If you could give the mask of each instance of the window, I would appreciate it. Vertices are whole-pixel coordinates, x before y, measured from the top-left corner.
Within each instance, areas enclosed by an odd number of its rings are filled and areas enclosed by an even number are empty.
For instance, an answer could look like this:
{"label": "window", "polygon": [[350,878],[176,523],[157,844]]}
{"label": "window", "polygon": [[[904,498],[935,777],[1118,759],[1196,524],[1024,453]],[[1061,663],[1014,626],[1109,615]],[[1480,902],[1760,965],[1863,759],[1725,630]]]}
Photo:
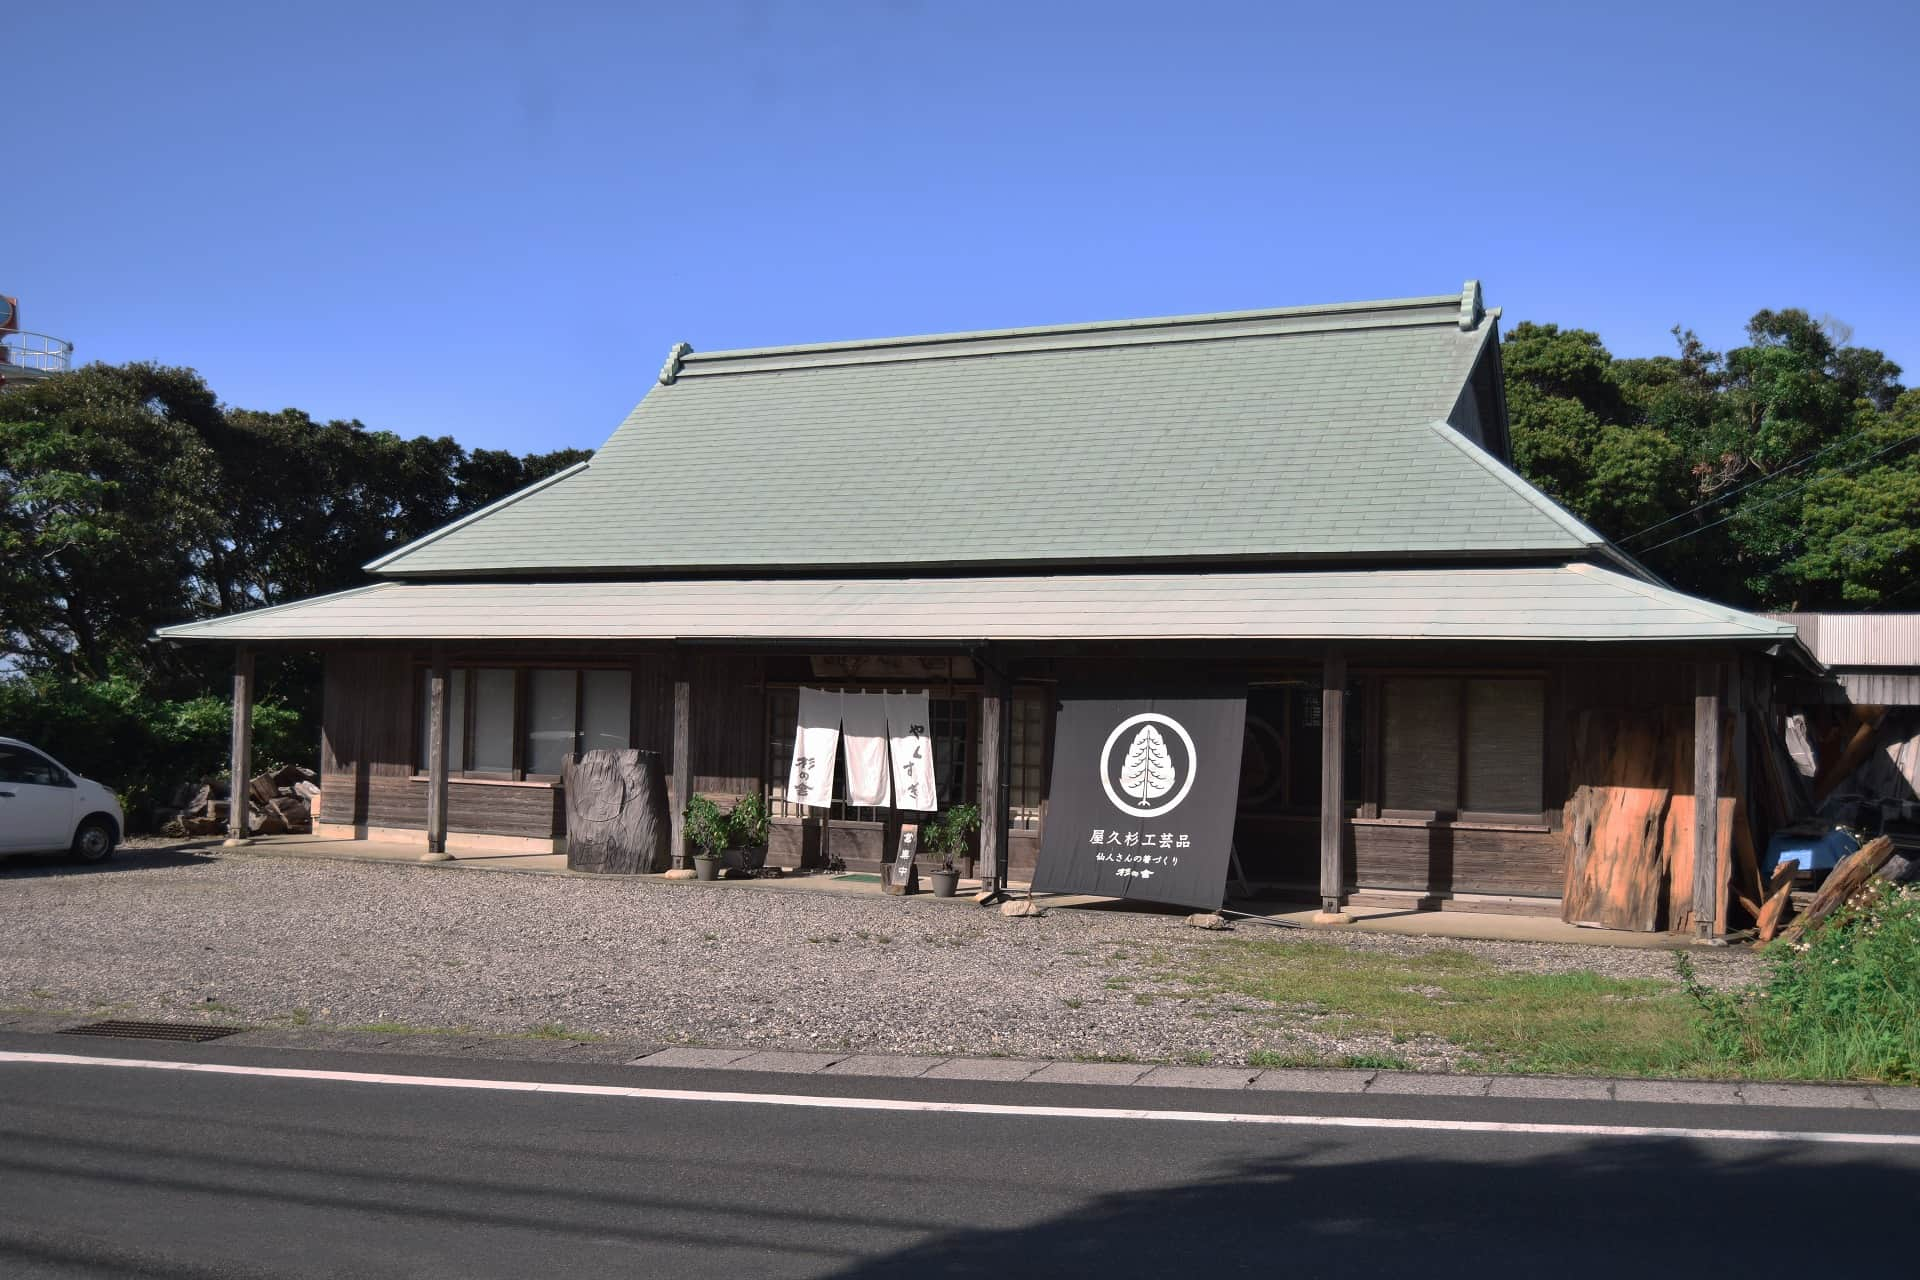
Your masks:
{"label": "window", "polygon": [[38,753],[19,747],[0,745],[0,783],[48,786],[65,786],[69,782],[64,772]]}
{"label": "window", "polygon": [[523,760],[525,771],[530,775],[558,776],[565,760],[575,747],[575,725],[577,709],[578,673],[570,670],[535,670],[528,673],[529,690]]}
{"label": "window", "polygon": [[1536,818],[1542,813],[1545,698],[1544,681],[1538,679],[1393,677],[1383,680],[1381,803],[1383,810],[1421,814],[1519,816]]}
{"label": "window", "polygon": [[516,674],[514,670],[502,668],[482,668],[471,671],[469,733],[470,745],[468,772],[511,776],[514,772],[514,737]]}
{"label": "window", "polygon": [[[448,773],[509,779],[560,778],[568,759],[594,749],[625,749],[631,746],[631,674],[624,669],[490,668],[451,668],[448,689]],[[419,685],[416,766],[426,771],[431,734],[430,677],[424,673]]]}
{"label": "window", "polygon": [[578,751],[582,753],[600,749],[623,750],[631,746],[632,697],[630,672],[625,670],[586,670],[581,673],[581,692]]}
{"label": "window", "polygon": [[1543,680],[1469,680],[1466,685],[1466,752],[1460,809],[1470,812],[1538,815],[1543,809],[1545,692]]}
{"label": "window", "polygon": [[1044,792],[1045,740],[1045,695],[1021,693],[1013,699],[1011,721],[1011,765],[1009,777],[1009,817],[1014,829],[1035,830],[1039,826]]}

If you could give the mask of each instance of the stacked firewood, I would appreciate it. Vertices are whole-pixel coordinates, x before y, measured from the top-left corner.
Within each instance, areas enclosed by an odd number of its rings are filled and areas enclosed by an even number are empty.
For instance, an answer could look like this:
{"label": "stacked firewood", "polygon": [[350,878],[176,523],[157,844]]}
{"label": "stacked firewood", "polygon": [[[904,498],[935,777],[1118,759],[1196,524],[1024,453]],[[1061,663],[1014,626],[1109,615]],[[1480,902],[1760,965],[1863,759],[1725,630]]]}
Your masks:
{"label": "stacked firewood", "polygon": [[[312,830],[312,815],[319,793],[315,772],[302,766],[288,765],[274,772],[255,775],[245,789],[250,831],[260,834],[306,833]],[[176,838],[224,834],[231,826],[231,789],[227,779],[212,779],[196,784],[182,784],[171,798],[171,803],[155,811],[155,821],[162,833]]]}

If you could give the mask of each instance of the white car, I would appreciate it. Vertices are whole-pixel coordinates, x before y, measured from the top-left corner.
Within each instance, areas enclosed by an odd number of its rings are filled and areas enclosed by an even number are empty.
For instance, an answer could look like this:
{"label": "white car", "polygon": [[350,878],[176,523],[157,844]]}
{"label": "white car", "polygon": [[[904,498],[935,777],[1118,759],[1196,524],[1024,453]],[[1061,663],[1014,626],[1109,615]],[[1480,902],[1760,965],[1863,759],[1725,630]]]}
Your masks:
{"label": "white car", "polygon": [[13,738],[0,737],[0,854],[69,852],[79,862],[99,862],[109,857],[122,836],[124,820],[120,806],[111,789],[75,774],[32,746]]}

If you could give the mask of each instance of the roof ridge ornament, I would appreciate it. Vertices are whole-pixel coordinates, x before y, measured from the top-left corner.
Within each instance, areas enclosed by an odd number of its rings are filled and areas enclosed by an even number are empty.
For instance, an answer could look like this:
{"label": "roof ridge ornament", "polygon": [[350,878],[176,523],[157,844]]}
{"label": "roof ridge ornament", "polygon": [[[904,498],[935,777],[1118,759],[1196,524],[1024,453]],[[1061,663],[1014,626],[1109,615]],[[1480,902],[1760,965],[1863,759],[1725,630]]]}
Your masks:
{"label": "roof ridge ornament", "polygon": [[1459,329],[1464,332],[1472,332],[1487,312],[1483,304],[1481,286],[1479,280],[1468,280],[1463,287],[1459,320]]}
{"label": "roof ridge ornament", "polygon": [[684,358],[694,350],[688,342],[680,341],[672,346],[658,376],[659,385],[671,385],[676,381],[681,369]]}

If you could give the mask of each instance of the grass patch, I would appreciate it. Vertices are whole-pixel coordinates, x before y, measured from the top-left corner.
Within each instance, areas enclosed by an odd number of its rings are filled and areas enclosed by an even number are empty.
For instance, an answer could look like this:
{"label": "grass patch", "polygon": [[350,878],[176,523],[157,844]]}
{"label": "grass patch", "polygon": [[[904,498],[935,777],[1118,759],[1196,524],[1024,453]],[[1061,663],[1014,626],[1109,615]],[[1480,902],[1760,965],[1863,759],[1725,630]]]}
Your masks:
{"label": "grass patch", "polygon": [[1358,1069],[1404,1071],[1412,1069],[1412,1065],[1406,1059],[1390,1054],[1350,1054],[1343,1057],[1340,1064],[1344,1067]]}
{"label": "grass patch", "polygon": [[1325,1061],[1313,1055],[1265,1049],[1256,1049],[1247,1054],[1248,1065],[1261,1068],[1309,1068],[1326,1066]]}
{"label": "grass patch", "polygon": [[1084,1002],[1081,998],[1075,997],[1068,997],[1063,999],[1063,1003],[1067,1008],[1076,1010],[1083,1007]]}
{"label": "grass patch", "polygon": [[1691,980],[1691,964],[1681,959],[1691,992],[1703,1012],[1705,1038],[1727,1059],[1744,1063],[1749,1073],[1788,1079],[1879,1079],[1908,1085],[1920,1081],[1920,887],[1899,888],[1879,881],[1859,890],[1848,903],[1798,943],[1776,943],[1768,949],[1769,974],[1761,985],[1736,993],[1710,992]]}
{"label": "grass patch", "polygon": [[[1697,1030],[1697,1008],[1677,982],[1608,979],[1589,972],[1530,974],[1505,972],[1465,951],[1442,949],[1406,956],[1364,952],[1328,944],[1235,940],[1201,954],[1186,972],[1167,975],[1208,994],[1247,996],[1294,1014],[1313,1018],[1320,1029],[1336,1034],[1376,1034],[1404,1043],[1427,1037],[1445,1040],[1468,1052],[1474,1068],[1493,1071],[1617,1075],[1730,1074],[1726,1060],[1706,1046]],[[1393,1054],[1363,1064],[1403,1070],[1407,1063]],[[1272,1062],[1250,1055],[1252,1065],[1325,1065]]]}
{"label": "grass patch", "polygon": [[445,1036],[474,1034],[470,1027],[419,1026],[396,1022],[375,1022],[377,1023],[344,1026],[341,1030],[358,1033],[396,1035],[434,1035]]}

